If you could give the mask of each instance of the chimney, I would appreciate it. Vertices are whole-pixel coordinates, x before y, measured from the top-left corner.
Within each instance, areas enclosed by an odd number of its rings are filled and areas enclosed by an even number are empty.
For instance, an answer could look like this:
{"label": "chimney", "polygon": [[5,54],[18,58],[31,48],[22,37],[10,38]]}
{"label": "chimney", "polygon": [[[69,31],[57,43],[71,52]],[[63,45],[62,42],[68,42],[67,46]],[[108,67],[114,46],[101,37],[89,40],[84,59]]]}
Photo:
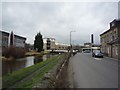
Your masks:
{"label": "chimney", "polygon": [[91,43],[93,46],[94,42],[94,38],[92,33],[91,35]]}

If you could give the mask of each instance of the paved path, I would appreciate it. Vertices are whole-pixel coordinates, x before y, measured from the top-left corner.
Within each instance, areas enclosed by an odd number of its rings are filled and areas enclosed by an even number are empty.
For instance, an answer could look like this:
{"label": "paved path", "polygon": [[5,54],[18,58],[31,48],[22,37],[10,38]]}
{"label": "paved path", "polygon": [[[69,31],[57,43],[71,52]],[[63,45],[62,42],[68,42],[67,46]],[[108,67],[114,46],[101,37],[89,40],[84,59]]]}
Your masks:
{"label": "paved path", "polygon": [[94,58],[90,55],[92,54],[84,53],[79,53],[75,55],[76,56],[71,57],[69,64],[71,69],[72,74],[71,79],[73,76],[73,87],[76,88],[117,88],[118,86],[118,61],[110,58],[104,57],[106,58]]}

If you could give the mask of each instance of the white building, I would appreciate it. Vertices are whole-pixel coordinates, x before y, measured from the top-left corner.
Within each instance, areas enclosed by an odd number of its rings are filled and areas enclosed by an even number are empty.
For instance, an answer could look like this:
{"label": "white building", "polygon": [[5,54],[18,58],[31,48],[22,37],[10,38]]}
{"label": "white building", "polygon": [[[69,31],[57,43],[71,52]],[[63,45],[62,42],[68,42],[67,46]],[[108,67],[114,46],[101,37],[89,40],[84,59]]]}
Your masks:
{"label": "white building", "polygon": [[43,49],[46,50],[67,50],[69,45],[67,44],[61,43],[57,43],[55,39],[56,38],[43,38],[43,44],[44,42]]}
{"label": "white building", "polygon": [[82,48],[82,52],[86,51],[84,50],[90,50],[88,51],[92,52],[92,50],[100,50],[100,45],[93,44],[93,45],[90,43],[84,43],[84,47]]}
{"label": "white building", "polygon": [[68,46],[70,46],[68,44],[60,43],[55,43],[55,50],[68,50]]}
{"label": "white building", "polygon": [[55,38],[43,38],[43,44],[44,42],[43,47],[43,49],[46,50],[54,50],[55,48]]}

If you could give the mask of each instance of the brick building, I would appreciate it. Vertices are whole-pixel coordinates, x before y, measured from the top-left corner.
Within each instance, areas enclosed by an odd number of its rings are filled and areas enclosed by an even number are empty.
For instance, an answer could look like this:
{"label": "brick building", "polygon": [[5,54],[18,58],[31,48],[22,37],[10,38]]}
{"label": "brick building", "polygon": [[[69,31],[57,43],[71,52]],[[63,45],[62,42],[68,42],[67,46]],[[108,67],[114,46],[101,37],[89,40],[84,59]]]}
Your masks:
{"label": "brick building", "polygon": [[100,35],[101,45],[101,51],[106,55],[110,57],[117,58],[115,59],[120,59],[120,54],[119,56],[120,52],[120,19],[117,19],[113,20],[110,24],[110,29],[106,31]]}

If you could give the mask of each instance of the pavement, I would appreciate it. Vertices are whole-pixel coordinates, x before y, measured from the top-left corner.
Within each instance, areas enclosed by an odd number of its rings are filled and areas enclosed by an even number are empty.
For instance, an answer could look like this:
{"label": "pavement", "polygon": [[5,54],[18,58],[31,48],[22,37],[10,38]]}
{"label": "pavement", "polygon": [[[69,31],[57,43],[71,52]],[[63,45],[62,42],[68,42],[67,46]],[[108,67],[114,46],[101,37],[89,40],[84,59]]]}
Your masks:
{"label": "pavement", "polygon": [[71,86],[69,87],[78,88],[118,88],[118,61],[115,59],[106,57],[102,58],[96,58],[92,57],[91,53],[79,53],[74,56],[70,58],[69,65],[69,78],[72,78],[70,79],[69,79]]}

